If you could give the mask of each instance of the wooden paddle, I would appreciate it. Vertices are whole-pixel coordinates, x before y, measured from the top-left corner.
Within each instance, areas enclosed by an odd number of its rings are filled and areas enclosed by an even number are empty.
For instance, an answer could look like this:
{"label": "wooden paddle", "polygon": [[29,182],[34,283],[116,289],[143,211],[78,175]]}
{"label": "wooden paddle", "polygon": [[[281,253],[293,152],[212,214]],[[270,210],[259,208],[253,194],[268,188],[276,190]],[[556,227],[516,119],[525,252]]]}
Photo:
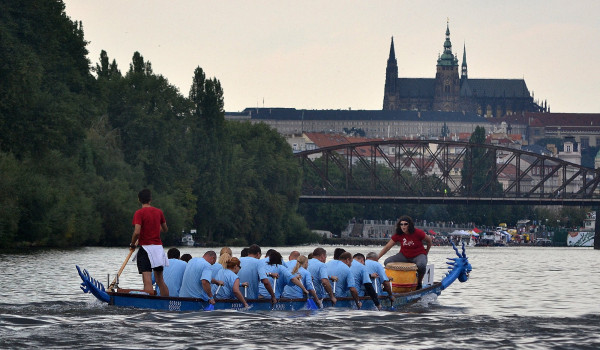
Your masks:
{"label": "wooden paddle", "polygon": [[[109,286],[108,289],[111,290],[113,289],[119,278],[122,272],[126,266],[135,249],[131,250],[130,248],[129,253],[126,258],[118,272],[117,275],[113,281]],[[137,247],[138,242],[137,240],[135,244]]]}

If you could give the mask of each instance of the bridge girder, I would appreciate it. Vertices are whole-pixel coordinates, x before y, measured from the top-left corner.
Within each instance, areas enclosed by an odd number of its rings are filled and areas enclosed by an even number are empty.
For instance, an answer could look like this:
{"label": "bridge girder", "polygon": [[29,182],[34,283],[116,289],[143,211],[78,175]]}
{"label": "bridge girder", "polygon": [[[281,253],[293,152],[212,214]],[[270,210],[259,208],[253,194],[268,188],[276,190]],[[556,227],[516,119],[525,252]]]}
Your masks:
{"label": "bridge girder", "polygon": [[588,168],[556,158],[516,149],[494,145],[440,140],[380,140],[374,141],[345,144],[296,153],[305,173],[300,201],[363,202],[380,202],[411,201],[425,203],[478,203],[501,204],[511,203],[545,205],[600,205],[600,199],[600,170]]}

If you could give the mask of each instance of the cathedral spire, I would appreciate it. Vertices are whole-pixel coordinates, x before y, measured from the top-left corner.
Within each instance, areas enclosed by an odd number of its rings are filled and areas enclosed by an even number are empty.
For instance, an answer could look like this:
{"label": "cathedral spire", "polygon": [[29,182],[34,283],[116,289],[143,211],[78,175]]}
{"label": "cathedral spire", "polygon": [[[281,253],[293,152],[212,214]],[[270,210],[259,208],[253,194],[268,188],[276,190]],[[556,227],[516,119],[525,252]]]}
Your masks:
{"label": "cathedral spire", "polygon": [[388,66],[391,64],[397,64],[395,53],[393,37],[393,35],[391,39],[391,44],[390,49],[388,61]]}
{"label": "cathedral spire", "polygon": [[437,65],[440,66],[458,66],[458,59],[453,55],[452,50],[452,45],[450,39],[449,21],[448,19],[446,33],[446,39],[444,43],[444,50],[442,55],[438,58]]}
{"label": "cathedral spire", "polygon": [[463,51],[463,56],[461,70],[461,79],[466,79],[468,78],[467,69],[466,50],[466,44],[464,44]]}
{"label": "cathedral spire", "polygon": [[393,37],[392,37],[390,46],[389,57],[387,61],[386,74],[385,84],[384,105],[384,109],[394,109],[392,100],[395,99],[397,89],[398,73],[398,69],[397,62],[395,54]]}

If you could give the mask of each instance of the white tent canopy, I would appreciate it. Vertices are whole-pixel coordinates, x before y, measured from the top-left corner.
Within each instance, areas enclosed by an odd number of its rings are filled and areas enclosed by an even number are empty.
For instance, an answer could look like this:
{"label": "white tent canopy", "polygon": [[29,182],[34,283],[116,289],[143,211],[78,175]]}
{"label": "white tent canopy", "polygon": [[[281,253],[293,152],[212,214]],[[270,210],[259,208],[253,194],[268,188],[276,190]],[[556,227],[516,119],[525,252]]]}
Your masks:
{"label": "white tent canopy", "polygon": [[471,236],[471,233],[468,232],[463,230],[456,230],[452,232],[448,235],[455,236]]}

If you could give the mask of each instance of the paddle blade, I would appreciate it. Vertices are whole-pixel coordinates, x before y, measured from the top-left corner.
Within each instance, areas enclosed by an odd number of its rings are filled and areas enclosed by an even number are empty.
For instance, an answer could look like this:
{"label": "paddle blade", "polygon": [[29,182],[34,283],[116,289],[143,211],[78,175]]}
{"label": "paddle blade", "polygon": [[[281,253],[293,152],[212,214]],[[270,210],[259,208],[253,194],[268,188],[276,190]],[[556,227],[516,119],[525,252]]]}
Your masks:
{"label": "paddle blade", "polygon": [[208,306],[207,305],[204,309],[204,311],[213,311],[214,309],[214,305],[209,303]]}
{"label": "paddle blade", "polygon": [[317,310],[319,309],[314,300],[310,298],[308,298],[307,301],[307,308],[310,310]]}

